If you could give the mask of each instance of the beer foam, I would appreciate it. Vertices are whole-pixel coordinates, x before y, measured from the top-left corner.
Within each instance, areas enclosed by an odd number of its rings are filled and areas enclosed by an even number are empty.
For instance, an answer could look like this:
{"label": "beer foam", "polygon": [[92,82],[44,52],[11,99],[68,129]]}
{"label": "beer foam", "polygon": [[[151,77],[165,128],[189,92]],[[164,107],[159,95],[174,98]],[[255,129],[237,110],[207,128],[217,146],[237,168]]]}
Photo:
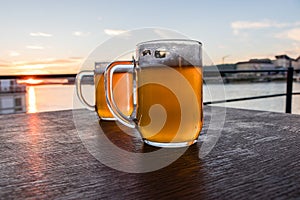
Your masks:
{"label": "beer foam", "polygon": [[157,41],[152,41],[141,43],[137,45],[137,55],[138,65],[141,67],[163,65],[172,66],[185,66],[189,65],[198,66],[202,66],[202,58],[201,43],[197,41],[189,40],[155,40]]}

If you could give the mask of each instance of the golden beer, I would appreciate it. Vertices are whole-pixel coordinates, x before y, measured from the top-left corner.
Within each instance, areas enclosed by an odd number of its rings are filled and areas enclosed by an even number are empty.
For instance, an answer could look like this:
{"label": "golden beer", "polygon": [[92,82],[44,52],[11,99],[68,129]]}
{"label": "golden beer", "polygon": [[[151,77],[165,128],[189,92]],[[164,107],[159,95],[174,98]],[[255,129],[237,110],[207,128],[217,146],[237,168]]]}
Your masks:
{"label": "golden beer", "polygon": [[[117,105],[121,112],[126,116],[130,116],[133,111],[133,99],[132,95],[133,81],[133,77],[132,73],[128,72],[115,72],[113,76],[113,87],[114,97]],[[113,115],[110,111],[108,107],[106,102],[104,82],[104,77],[103,73],[95,73],[94,79],[96,91],[95,89],[96,106],[95,104],[97,113],[100,118],[109,119],[114,119]]]}
{"label": "golden beer", "polygon": [[[171,67],[184,78],[183,79],[179,79],[171,75],[170,74],[166,67],[148,66],[138,70],[138,85],[142,85],[138,87],[137,106],[137,120],[139,132],[144,140],[160,143],[180,143],[184,142],[192,144],[197,138],[202,128],[203,123],[202,92],[202,68],[193,66],[189,66]],[[161,119],[151,119],[150,110],[153,105],[160,105],[165,110],[166,118],[164,124],[161,124],[162,127],[158,129],[157,126],[150,123]],[[172,84],[172,89],[158,83],[164,83],[167,78],[170,86]],[[147,80],[153,79],[155,76],[155,83],[143,83]],[[191,87],[186,87],[188,83]],[[184,97],[184,100],[179,98]],[[160,114],[155,115],[160,117]]]}
{"label": "golden beer", "polygon": [[[136,58],[131,61],[120,61],[112,62],[105,70],[105,83],[107,102],[117,120],[128,127],[137,128],[145,143],[157,147],[184,147],[196,143],[203,125],[202,88],[203,84],[202,73],[202,44],[196,40],[176,39],[165,39],[163,40],[155,40],[138,43],[136,49]],[[115,71],[122,69],[122,65],[130,65],[132,62],[135,81],[134,91],[135,109],[133,113],[130,117],[125,117],[119,110],[113,98],[115,94],[112,90],[112,77]]]}

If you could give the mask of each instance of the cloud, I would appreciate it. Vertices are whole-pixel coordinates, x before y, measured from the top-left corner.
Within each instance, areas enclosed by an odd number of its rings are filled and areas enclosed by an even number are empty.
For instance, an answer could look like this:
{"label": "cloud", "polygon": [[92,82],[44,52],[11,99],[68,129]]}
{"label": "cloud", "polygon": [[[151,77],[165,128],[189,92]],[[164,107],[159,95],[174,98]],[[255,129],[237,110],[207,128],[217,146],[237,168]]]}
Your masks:
{"label": "cloud", "polygon": [[0,68],[6,69],[7,67],[12,65],[12,63],[7,61],[1,60],[0,61]]}
{"label": "cloud", "polygon": [[127,32],[126,30],[114,29],[105,29],[104,31],[107,35],[112,36],[114,36]]}
{"label": "cloud", "polygon": [[90,32],[89,32],[76,31],[72,32],[72,35],[80,37],[85,37],[90,35]]}
{"label": "cloud", "polygon": [[37,64],[33,65],[16,65],[15,64],[14,69],[22,69],[20,70],[25,69],[32,69],[30,70],[35,69],[42,69],[46,68],[46,66],[42,64]]}
{"label": "cloud", "polygon": [[38,60],[32,61],[24,61],[12,62],[8,62],[4,60],[0,60],[0,73],[7,74],[31,74],[38,73],[43,74],[52,73],[56,74],[63,73],[77,73],[83,58],[78,57],[70,58],[59,59],[55,58]]}
{"label": "cloud", "polygon": [[25,47],[28,49],[38,50],[42,50],[45,48],[43,46],[29,45]]}
{"label": "cloud", "polygon": [[32,65],[30,66],[37,65],[63,65],[73,63],[81,62],[82,60],[82,58],[80,57],[74,57],[70,58],[63,59],[59,59],[51,58],[53,59],[48,59],[33,61],[24,61],[14,62],[14,65],[17,66]]}
{"label": "cloud", "polygon": [[43,69],[31,69],[27,71],[25,71],[22,69],[20,70],[15,70],[10,72],[11,74],[18,75],[35,75],[42,74],[40,75],[47,74],[53,74],[52,71],[48,70],[50,71]]}
{"label": "cloud", "polygon": [[276,38],[284,39],[288,39],[300,42],[300,28],[292,28],[294,29],[290,29],[282,32],[275,35]]}
{"label": "cloud", "polygon": [[235,30],[242,29],[256,29],[272,27],[282,27],[287,26],[284,24],[275,22],[273,21],[265,20],[263,21],[236,21],[231,23],[231,27]]}
{"label": "cloud", "polygon": [[15,51],[10,51],[9,54],[10,57],[15,57],[20,56],[20,53],[19,53]]}
{"label": "cloud", "polygon": [[234,35],[238,35],[240,34],[240,30],[260,29],[267,28],[278,28],[293,27],[298,26],[300,25],[300,21],[299,21],[292,23],[280,23],[275,21],[264,19],[266,20],[256,21],[235,21],[231,23],[231,28],[233,29],[233,33]]}
{"label": "cloud", "polygon": [[34,37],[38,36],[43,37],[52,37],[53,35],[48,33],[38,32],[32,32],[31,31],[30,36],[34,36]]}

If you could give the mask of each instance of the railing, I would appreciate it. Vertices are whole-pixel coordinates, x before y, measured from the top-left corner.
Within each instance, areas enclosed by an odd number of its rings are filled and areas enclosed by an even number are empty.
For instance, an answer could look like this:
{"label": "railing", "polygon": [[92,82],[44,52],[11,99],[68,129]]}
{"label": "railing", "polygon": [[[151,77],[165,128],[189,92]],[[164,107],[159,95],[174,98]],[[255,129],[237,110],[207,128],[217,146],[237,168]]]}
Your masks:
{"label": "railing", "polygon": [[291,113],[292,109],[292,95],[300,95],[300,92],[297,92],[293,93],[293,77],[294,71],[299,73],[299,70],[294,70],[294,68],[293,67],[289,67],[286,69],[282,69],[262,70],[222,70],[218,72],[221,74],[223,78],[225,74],[238,73],[269,73],[273,72],[277,73],[282,72],[287,73],[286,80],[286,93],[275,94],[267,95],[263,95],[250,97],[238,98],[229,99],[212,101],[204,102],[204,105],[214,104],[221,103],[232,102],[250,100],[265,98],[268,98],[282,96],[286,96],[286,113]]}
{"label": "railing", "polygon": [[24,79],[33,78],[38,79],[55,78],[75,78],[77,74],[41,74],[37,75],[0,75],[0,80],[3,79]]}
{"label": "railing", "polygon": [[[204,105],[207,105],[221,103],[232,102],[250,100],[266,98],[269,98],[282,96],[286,96],[286,113],[291,113],[292,109],[292,95],[300,95],[300,92],[297,92],[293,93],[293,76],[294,72],[300,72],[300,70],[296,70],[295,71],[293,67],[288,67],[287,69],[283,69],[261,70],[225,70],[215,71],[211,73],[217,72],[219,73],[223,76],[222,77],[226,74],[241,73],[278,73],[282,72],[287,74],[286,83],[286,93],[273,94],[269,95],[264,95],[249,97],[220,100],[204,102]],[[25,79],[30,77],[31,78],[41,79],[46,78],[75,78],[77,74],[49,74],[47,75],[11,75],[1,76],[0,74],[0,80],[3,79]]]}

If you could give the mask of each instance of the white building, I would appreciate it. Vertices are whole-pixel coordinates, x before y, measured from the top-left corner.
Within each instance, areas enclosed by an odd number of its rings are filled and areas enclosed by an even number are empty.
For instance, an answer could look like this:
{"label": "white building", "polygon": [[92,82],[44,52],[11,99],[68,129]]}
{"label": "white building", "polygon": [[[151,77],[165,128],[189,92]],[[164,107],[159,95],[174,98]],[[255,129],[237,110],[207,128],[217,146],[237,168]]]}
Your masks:
{"label": "white building", "polygon": [[0,80],[0,114],[1,114],[21,113],[26,112],[26,86],[24,85],[17,84],[16,80],[14,79],[6,79],[4,80]]}
{"label": "white building", "polygon": [[270,59],[251,59],[248,61],[244,62],[240,62],[236,63],[236,69],[239,70],[261,70],[270,69],[274,69],[275,66]]}
{"label": "white building", "polygon": [[293,69],[298,69],[299,71],[300,67],[300,56],[292,61],[292,66],[295,68]]}
{"label": "white building", "polygon": [[[239,70],[270,70],[275,69],[275,65],[273,63],[270,59],[251,59],[248,61],[244,62],[240,62],[236,63],[236,69]],[[252,73],[248,72],[250,73],[245,73],[238,75],[241,76],[259,76],[263,74],[268,74],[266,73]]]}
{"label": "white building", "polygon": [[292,63],[293,60],[295,60],[286,55],[279,55],[275,56],[276,60],[273,61],[274,65],[277,67],[288,68]]}
{"label": "white building", "polygon": [[276,60],[273,61],[276,67],[287,68],[291,65],[294,69],[298,69],[299,71],[300,67],[300,55],[298,58],[294,59],[289,57],[290,56],[284,55],[279,55],[275,56]]}

